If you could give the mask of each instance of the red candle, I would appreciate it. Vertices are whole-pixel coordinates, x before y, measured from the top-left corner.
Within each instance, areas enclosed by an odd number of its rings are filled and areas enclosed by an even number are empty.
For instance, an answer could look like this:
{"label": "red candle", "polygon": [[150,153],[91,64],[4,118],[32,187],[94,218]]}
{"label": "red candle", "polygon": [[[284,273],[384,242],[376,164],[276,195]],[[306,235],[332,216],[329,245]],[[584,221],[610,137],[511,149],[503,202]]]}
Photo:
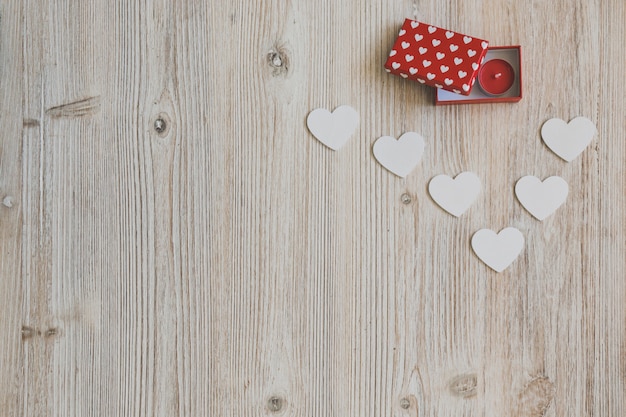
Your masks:
{"label": "red candle", "polygon": [[515,79],[514,69],[507,61],[500,59],[494,59],[484,62],[479,71],[478,76],[479,86],[488,94],[494,96],[502,95],[511,88]]}

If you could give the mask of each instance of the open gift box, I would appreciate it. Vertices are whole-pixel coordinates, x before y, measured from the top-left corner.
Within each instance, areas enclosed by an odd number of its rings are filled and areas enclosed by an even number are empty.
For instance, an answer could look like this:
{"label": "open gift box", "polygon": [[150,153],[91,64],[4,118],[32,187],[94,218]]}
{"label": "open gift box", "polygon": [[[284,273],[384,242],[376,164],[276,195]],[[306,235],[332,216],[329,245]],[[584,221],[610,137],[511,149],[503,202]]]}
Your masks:
{"label": "open gift box", "polygon": [[385,64],[385,70],[389,73],[437,88],[436,101],[437,105],[448,104],[515,102],[522,99],[521,62],[521,46],[509,46],[489,47],[488,41],[406,18]]}

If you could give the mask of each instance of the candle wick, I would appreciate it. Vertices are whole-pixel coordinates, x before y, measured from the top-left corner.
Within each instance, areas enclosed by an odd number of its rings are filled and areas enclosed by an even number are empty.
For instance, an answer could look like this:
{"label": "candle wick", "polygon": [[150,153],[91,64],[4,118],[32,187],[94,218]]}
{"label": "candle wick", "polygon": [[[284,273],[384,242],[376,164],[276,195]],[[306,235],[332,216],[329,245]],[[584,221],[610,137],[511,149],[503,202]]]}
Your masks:
{"label": "candle wick", "polygon": [[498,72],[500,73],[496,73],[494,76],[494,78],[498,79],[499,78],[502,76],[502,73]]}

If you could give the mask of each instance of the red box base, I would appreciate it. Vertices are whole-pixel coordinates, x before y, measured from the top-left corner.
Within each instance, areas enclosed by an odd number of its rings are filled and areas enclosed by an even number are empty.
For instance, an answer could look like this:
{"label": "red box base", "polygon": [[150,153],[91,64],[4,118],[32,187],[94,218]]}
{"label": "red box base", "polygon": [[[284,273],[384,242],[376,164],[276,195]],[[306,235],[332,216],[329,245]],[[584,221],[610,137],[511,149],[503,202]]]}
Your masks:
{"label": "red box base", "polygon": [[495,103],[508,102],[519,102],[522,98],[522,71],[521,46],[518,45],[514,46],[508,46],[488,47],[485,62],[491,59],[496,58],[504,59],[513,67],[516,79],[514,84],[505,94],[498,96],[492,96],[487,94],[481,89],[480,85],[476,85],[471,91],[470,95],[462,95],[436,88],[435,105],[463,104]]}

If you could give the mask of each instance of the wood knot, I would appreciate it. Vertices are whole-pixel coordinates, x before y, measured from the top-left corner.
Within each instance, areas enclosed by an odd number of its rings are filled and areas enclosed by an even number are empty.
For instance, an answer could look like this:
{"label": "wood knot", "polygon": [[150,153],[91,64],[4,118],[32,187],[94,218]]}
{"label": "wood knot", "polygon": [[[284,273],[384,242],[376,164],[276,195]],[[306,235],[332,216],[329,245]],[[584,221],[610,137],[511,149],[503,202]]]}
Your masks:
{"label": "wood knot", "polygon": [[278,413],[279,412],[283,409],[284,405],[284,401],[281,397],[275,396],[273,396],[268,399],[267,406],[270,411],[274,413]]}
{"label": "wood knot", "polygon": [[154,119],[152,126],[154,131],[158,136],[163,138],[166,137],[171,129],[171,122],[170,118],[167,114],[162,112],[157,115]]}
{"label": "wood knot", "polygon": [[14,203],[14,200],[12,196],[5,196],[2,201],[2,203],[5,207],[10,208],[12,208]]}
{"label": "wood knot", "polygon": [[519,395],[519,407],[520,415],[531,417],[543,417],[546,411],[553,399],[555,392],[555,387],[548,377],[536,377],[528,383]]}
{"label": "wood knot", "polygon": [[43,333],[43,335],[46,339],[47,338],[55,336],[58,334],[58,329],[55,327],[53,327],[48,329]]}
{"label": "wood knot", "polygon": [[475,396],[477,392],[477,375],[473,373],[471,374],[463,374],[456,377],[451,380],[448,386],[450,391],[453,395],[465,398],[469,398]]}
{"label": "wood knot", "polygon": [[272,75],[276,77],[279,76],[286,76],[289,71],[290,67],[289,52],[283,45],[276,45],[271,48],[266,57],[267,62],[272,71]]}
{"label": "wood knot", "polygon": [[40,124],[39,120],[31,118],[27,118],[23,119],[23,127],[28,128],[35,127],[39,127],[40,125]]}
{"label": "wood knot", "polygon": [[51,327],[43,331],[39,329],[29,326],[23,325],[21,329],[21,334],[22,340],[25,340],[42,337],[46,339],[54,337],[60,334],[59,328],[55,327]]}
{"label": "wood knot", "polygon": [[157,118],[154,123],[154,128],[156,132],[160,134],[164,132],[166,130],[167,126],[167,124],[163,118]]}
{"label": "wood knot", "polygon": [[411,404],[411,402],[409,398],[405,397],[401,399],[400,400],[400,406],[401,408],[406,410],[410,408]]}
{"label": "wood knot", "polygon": [[29,326],[23,325],[21,329],[21,334],[22,340],[27,340],[32,338],[36,336],[40,336],[41,334],[42,333],[38,330]]}

